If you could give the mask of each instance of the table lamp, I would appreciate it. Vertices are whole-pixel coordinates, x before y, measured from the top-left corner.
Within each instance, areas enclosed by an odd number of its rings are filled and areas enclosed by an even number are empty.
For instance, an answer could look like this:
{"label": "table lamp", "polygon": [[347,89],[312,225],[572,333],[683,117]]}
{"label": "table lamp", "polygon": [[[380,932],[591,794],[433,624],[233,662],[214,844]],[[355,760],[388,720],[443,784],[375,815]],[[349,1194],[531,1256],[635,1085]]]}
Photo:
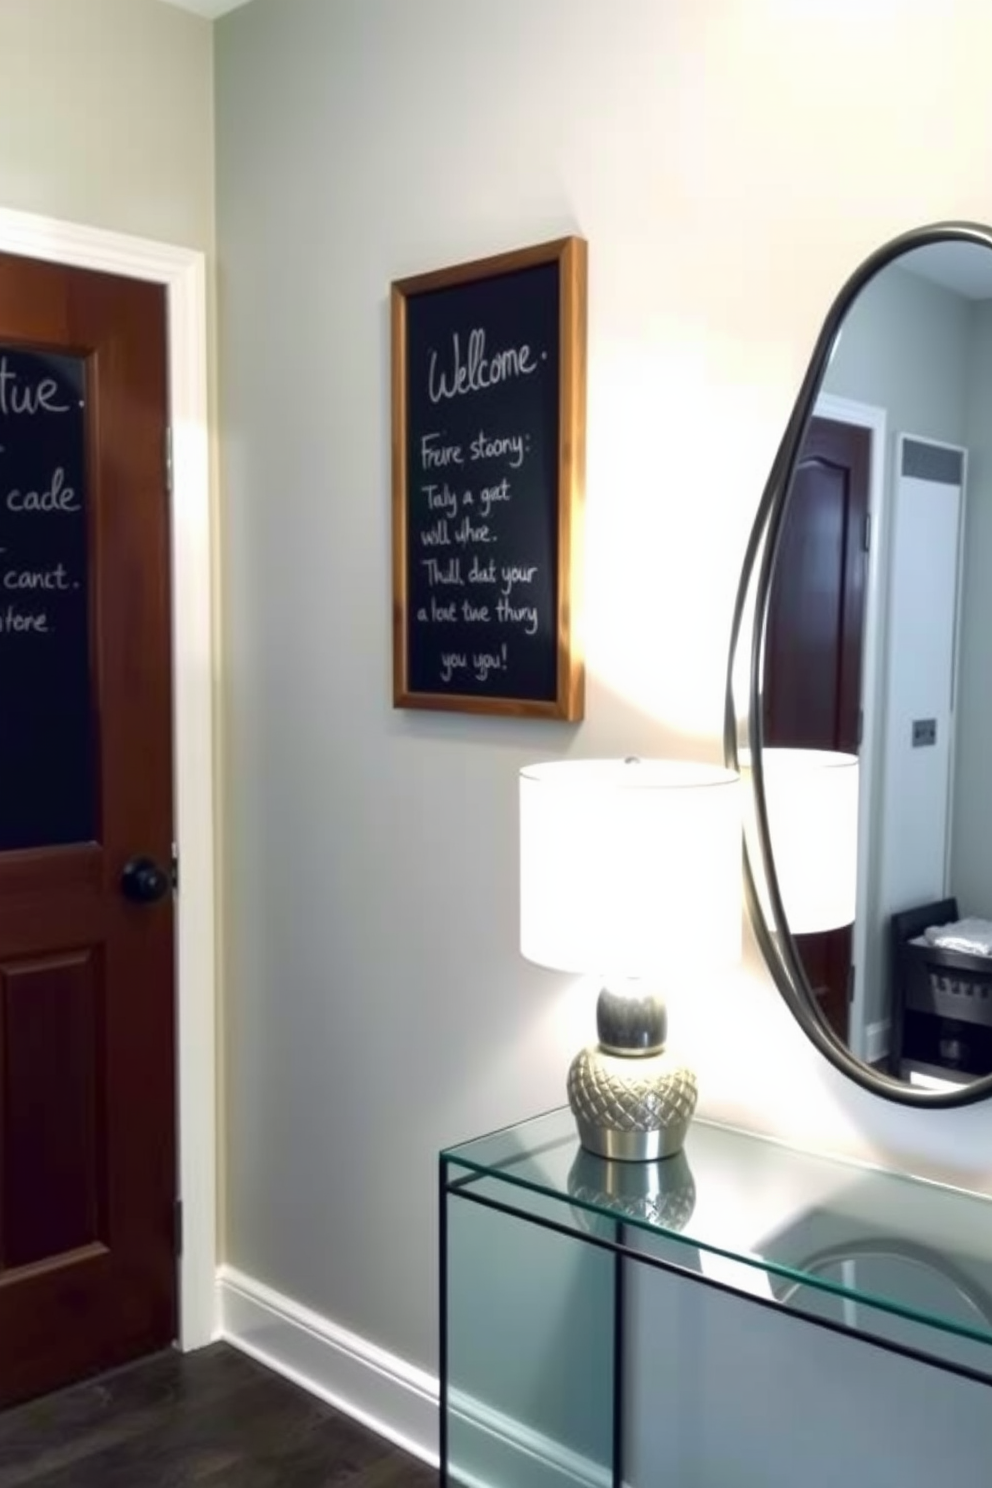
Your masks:
{"label": "table lamp", "polygon": [[672,978],[728,966],[739,957],[741,940],[741,807],[737,774],[719,767],[679,761],[627,759],[552,762],[525,767],[520,773],[520,945],[526,959],[556,970],[601,978],[596,1014],[598,1042],[578,1052],[569,1069],[566,1091],[584,1149],[614,1160],[651,1160],[679,1153],[696,1104],[697,1086],[693,1072],[666,1052],[667,1022],[663,985]]}

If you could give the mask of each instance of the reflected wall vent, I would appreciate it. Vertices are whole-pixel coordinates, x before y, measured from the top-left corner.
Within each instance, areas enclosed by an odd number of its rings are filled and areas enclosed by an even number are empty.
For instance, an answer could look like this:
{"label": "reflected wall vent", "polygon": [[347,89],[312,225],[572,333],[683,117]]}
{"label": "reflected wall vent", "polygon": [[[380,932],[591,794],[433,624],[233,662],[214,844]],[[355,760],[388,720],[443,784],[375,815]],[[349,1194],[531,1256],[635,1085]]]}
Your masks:
{"label": "reflected wall vent", "polygon": [[906,437],[902,444],[902,476],[959,487],[963,485],[964,471],[964,454],[962,450],[945,447]]}

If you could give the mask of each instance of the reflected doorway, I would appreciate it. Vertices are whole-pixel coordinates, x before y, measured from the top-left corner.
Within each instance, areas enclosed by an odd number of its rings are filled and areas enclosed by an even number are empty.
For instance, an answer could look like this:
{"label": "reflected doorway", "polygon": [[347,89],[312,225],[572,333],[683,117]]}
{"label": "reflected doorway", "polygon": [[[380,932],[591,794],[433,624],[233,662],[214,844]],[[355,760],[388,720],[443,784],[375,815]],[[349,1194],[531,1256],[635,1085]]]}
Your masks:
{"label": "reflected doorway", "polygon": [[[768,606],[762,724],[764,743],[770,746],[832,750],[857,755],[861,749],[862,690],[872,434],[870,429],[824,417],[813,417],[798,461],[780,538]],[[852,980],[852,926],[796,937],[797,949],[824,1018],[845,1044],[849,1044]]]}

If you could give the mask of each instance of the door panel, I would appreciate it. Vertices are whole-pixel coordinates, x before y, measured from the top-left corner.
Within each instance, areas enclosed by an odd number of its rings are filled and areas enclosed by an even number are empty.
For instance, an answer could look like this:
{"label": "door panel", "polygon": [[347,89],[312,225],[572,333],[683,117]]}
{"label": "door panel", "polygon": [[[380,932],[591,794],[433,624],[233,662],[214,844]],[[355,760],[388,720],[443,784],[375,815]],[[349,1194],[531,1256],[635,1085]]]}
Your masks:
{"label": "door panel", "polygon": [[[764,741],[770,745],[858,753],[866,570],[865,540],[870,466],[870,430],[814,417],[799,459],[778,549],[769,600],[763,715]],[[847,1042],[852,929],[846,928],[795,937],[804,969],[824,1015],[843,1042]]]}
{"label": "door panel", "polygon": [[105,1233],[105,1209],[98,1152],[104,1146],[97,1098],[101,1085],[102,969],[91,951],[49,956],[0,969],[5,1078],[2,1121],[5,1174],[4,1232],[0,1236],[0,1252],[5,1270],[12,1270],[85,1246]]}
{"label": "door panel", "polygon": [[172,839],[168,500],[165,485],[166,382],[165,295],[160,286],[0,255],[0,771],[6,783],[0,793],[0,1404],[11,1403],[168,1343],[175,1336],[175,1154],[173,909],[171,895],[140,906],[123,898],[119,883],[126,860],[140,853],[168,865]]}
{"label": "door panel", "polygon": [[[899,641],[891,647],[886,674],[885,741],[882,793],[879,901],[885,914],[952,896],[947,877],[957,610],[959,595],[959,532],[963,486],[900,475],[893,490],[888,586],[888,633]],[[930,718],[935,724],[935,741],[923,748],[913,745],[913,721]]]}

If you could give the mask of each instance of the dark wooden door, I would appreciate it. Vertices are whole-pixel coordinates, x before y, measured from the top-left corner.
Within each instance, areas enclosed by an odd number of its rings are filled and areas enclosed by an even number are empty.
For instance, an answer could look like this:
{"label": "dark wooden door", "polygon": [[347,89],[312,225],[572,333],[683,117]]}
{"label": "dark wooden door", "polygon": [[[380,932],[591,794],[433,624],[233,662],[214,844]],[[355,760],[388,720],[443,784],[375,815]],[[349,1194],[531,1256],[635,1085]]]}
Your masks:
{"label": "dark wooden door", "polygon": [[169,1343],[176,1334],[173,907],[171,889],[150,873],[128,885],[150,896],[139,903],[122,892],[124,865],[141,854],[168,870],[172,844],[169,531],[165,460],[167,406],[165,300],[160,286],[0,255],[0,1404],[8,1404]]}
{"label": "dark wooden door", "polygon": [[[770,591],[763,698],[764,740],[771,745],[837,750],[857,754],[860,746],[861,679],[866,578],[867,528],[871,435],[867,429],[816,417],[811,422],[793,480]],[[795,937],[805,971],[826,1019],[846,1043],[849,1032],[849,993],[852,931],[846,928]]]}

